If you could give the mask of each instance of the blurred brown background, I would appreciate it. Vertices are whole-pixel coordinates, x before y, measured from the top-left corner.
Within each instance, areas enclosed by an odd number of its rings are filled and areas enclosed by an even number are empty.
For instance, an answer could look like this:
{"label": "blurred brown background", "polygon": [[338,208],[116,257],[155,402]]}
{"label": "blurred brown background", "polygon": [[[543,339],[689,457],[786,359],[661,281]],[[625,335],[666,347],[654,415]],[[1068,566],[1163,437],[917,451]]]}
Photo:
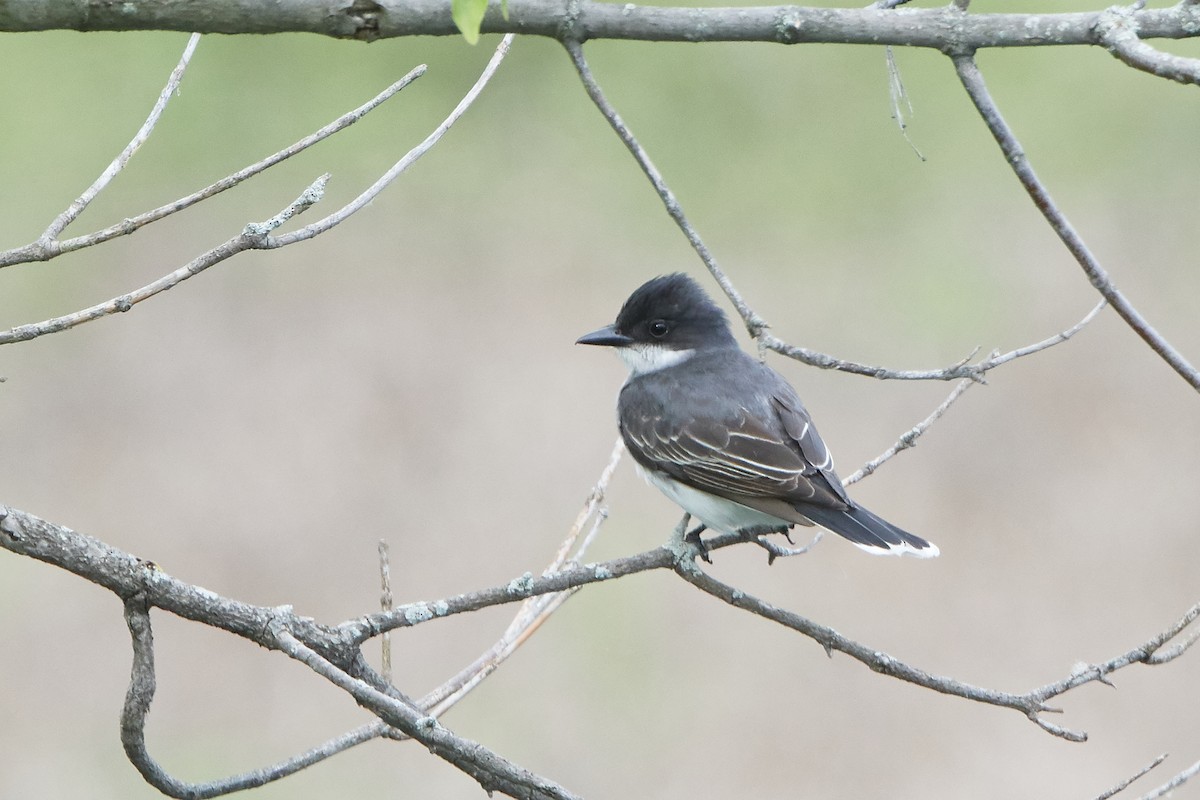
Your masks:
{"label": "blurred brown background", "polygon": [[[334,622],[377,608],[376,541],[390,540],[397,600],[429,599],[501,583],[546,564],[604,464],[615,436],[613,402],[624,373],[616,359],[571,345],[577,336],[611,320],[628,291],[652,275],[683,269],[713,285],[552,42],[520,39],[489,90],[439,146],[362,214],[310,244],[234,258],[125,314],[0,351],[0,501],[89,533],[221,594]],[[785,340],[850,359],[899,368],[943,367],[979,346],[1012,350],[1074,324],[1096,302],[1094,291],[1029,203],[940,54],[896,53],[914,108],[910,136],[929,161],[918,161],[890,118],[884,53],[876,48],[592,43],[586,47],[597,76],[667,177],[700,232],[748,300]],[[585,589],[444,723],[590,798],[1091,798],[1165,751],[1172,755],[1140,792],[1200,758],[1200,655],[1116,675],[1117,691],[1094,684],[1062,698],[1062,724],[1091,732],[1087,745],[1053,739],[1017,714],[901,685],[658,574]],[[941,545],[936,562],[872,558],[831,537],[809,555],[768,566],[758,549],[720,552],[716,575],[924,669],[988,687],[1023,692],[1143,642],[1200,599],[1198,517],[1200,398],[1108,311],[1073,342],[995,371],[919,443],[853,492],[873,509]],[[0,326],[34,322],[107,299],[149,282],[287,204],[320,172],[334,173],[321,214],[350,199],[438,123],[479,73],[495,37],[474,48],[454,39],[343,43],[302,35],[204,38],[182,88],[149,144],[70,233],[83,233],[179,196],[280,148],[363,101],[422,61],[430,73],[351,130],[237,190],[106,247],[0,273]],[[979,65],[1043,179],[1123,290],[1179,349],[1200,363],[1195,243],[1200,117],[1194,90],[1128,70],[1098,48],[982,52]],[[121,754],[116,721],[130,667],[128,637],[114,596],[45,565],[0,553],[0,798],[156,798]],[[26,244],[89,183],[139,126],[185,43],[185,35],[61,33],[0,38],[0,248]],[[157,613],[160,681],[149,730],[152,753],[181,778],[204,780],[276,761],[365,720],[351,701],[285,658]],[[950,385],[876,381],[772,360],[797,385],[848,475],[940,403]],[[482,798],[474,783],[418,747],[374,742],[254,794],[259,798]],[[397,684],[419,695],[476,656],[507,624],[506,609],[428,625],[396,637]],[[639,552],[665,540],[678,512],[622,464],[596,558]],[[1169,44],[1173,52],[1200,54],[1195,42]]]}

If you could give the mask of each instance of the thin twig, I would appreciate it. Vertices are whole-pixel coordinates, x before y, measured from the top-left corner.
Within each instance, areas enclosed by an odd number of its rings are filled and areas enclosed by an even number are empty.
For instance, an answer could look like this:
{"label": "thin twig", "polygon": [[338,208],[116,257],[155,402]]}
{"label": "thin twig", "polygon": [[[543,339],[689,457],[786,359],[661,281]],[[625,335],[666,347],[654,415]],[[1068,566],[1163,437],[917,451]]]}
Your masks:
{"label": "thin twig", "polygon": [[1156,800],[1161,797],[1165,796],[1200,773],[1200,761],[1198,761],[1172,778],[1161,786],[1143,795],[1139,800]]}
{"label": "thin twig", "polygon": [[[381,585],[381,595],[380,599],[381,609],[385,613],[391,611],[393,607],[393,596],[391,588],[389,547],[386,539],[380,539],[378,543],[378,550]],[[390,633],[384,633],[381,637],[381,675],[386,682],[392,683],[392,654]]]}
{"label": "thin twig", "polygon": [[968,364],[969,358],[944,368],[929,370],[898,370],[859,363],[838,358],[787,343],[770,332],[768,323],[751,308],[734,286],[685,215],[678,201],[660,173],[636,138],[606,97],[592,74],[579,42],[568,40],[564,44],[590,98],[629,151],[651,183],[670,216],[683,233],[741,317],[748,331],[758,342],[760,349],[768,349],[811,366],[842,371],[882,379],[907,380],[950,380],[963,379],[980,380],[986,371],[1017,356],[1006,354],[995,361],[989,360],[976,364]]}
{"label": "thin twig", "polygon": [[957,384],[942,403],[937,406],[931,414],[900,436],[898,441],[880,455],[865,464],[855,472],[842,481],[844,486],[849,486],[872,474],[883,464],[904,450],[915,446],[918,438],[947,411],[954,402],[974,384],[973,380],[965,379]]}
{"label": "thin twig", "polygon": [[1158,756],[1135,774],[1095,797],[1094,800],[1107,800],[1125,789],[1133,783],[1160,765],[1168,757],[1165,753]]}
{"label": "thin twig", "polygon": [[475,101],[502,63],[510,48],[515,35],[509,33],[500,42],[493,55],[478,79],[445,120],[417,146],[412,149],[370,187],[349,203],[326,217],[303,228],[275,237],[268,237],[265,248],[281,247],[312,238],[337,225],[367,205],[394,180],[434,146]]}
{"label": "thin twig", "polygon": [[568,39],[564,44],[589,96],[629,151],[653,186],[668,213],[678,226],[744,321],[751,336],[757,337],[768,325],[746,302],[732,284],[684,213],[681,206],[660,172],[612,105],[608,101],[591,72],[580,42]]}
{"label": "thin twig", "polygon": [[93,183],[54,220],[39,238],[39,243],[48,249],[63,230],[76,219],[125,166],[135,153],[150,136],[170,100],[176,93],[183,76],[200,40],[200,33],[193,33],[189,38],[182,55],[146,120],[131,140]]}
{"label": "thin twig", "polygon": [[269,237],[264,231],[276,220],[283,216],[290,217],[312,205],[320,196],[329,175],[320,177],[295,200],[267,222],[250,224],[242,233],[195,258],[175,271],[131,292],[84,309],[37,323],[22,325],[0,333],[0,345],[26,340],[61,331],[107,316],[128,311],[135,305],[174,287],[214,265],[222,262],[243,251],[262,248]]}
{"label": "thin twig", "polygon": [[289,146],[193,193],[157,208],[128,218],[116,224],[92,233],[63,240],[50,248],[39,247],[38,243],[0,253],[0,267],[37,260],[46,260],[60,254],[101,244],[117,237],[131,234],[143,227],[187,208],[229,189],[328,138],[362,119],[370,112],[405,88],[427,71],[425,65],[420,65],[370,100]]}
{"label": "thin twig", "polygon": [[477,82],[441,125],[419,145],[411,150],[366,192],[333,214],[310,226],[277,237],[269,232],[287,219],[306,209],[319,199],[327,175],[320,178],[285,209],[267,221],[248,225],[241,234],[199,256],[173,272],[134,291],[88,308],[37,323],[21,325],[0,333],[0,345],[26,340],[62,331],[111,314],[128,311],[135,305],[175,286],[187,279],[245,250],[278,248],[311,238],[332,228],[362,208],[397,176],[428,151],[476,99],[507,53],[512,35],[505,37]]}
{"label": "thin twig", "polygon": [[[843,480],[843,485],[848,486],[870,475],[884,463],[903,450],[913,447],[920,436],[949,409],[952,404],[974,383],[979,382],[979,378],[961,380],[941,404],[925,419],[906,432],[886,451]],[[974,366],[980,375],[1002,364],[1046,349],[1069,340],[1091,322],[1108,303],[1102,299],[1087,315],[1072,327],[1036,343],[1001,354],[994,353],[988,358]]]}
{"label": "thin twig", "polygon": [[903,137],[920,161],[925,162],[926,158],[916,146],[909,134],[906,117],[913,115],[913,106],[906,92],[895,57],[894,48],[888,45],[885,49],[885,60],[887,69],[889,93],[893,117]]}
{"label": "thin twig", "polygon": [[961,82],[1000,147],[1012,169],[1038,209],[1081,267],[1092,284],[1136,333],[1196,390],[1200,392],[1200,373],[1158,333],[1115,286],[1110,277],[1052,199],[1034,172],[1019,142],[1001,115],[988,90],[972,55],[952,55],[952,60]]}
{"label": "thin twig", "polygon": [[[564,591],[531,597],[525,600],[512,621],[499,640],[472,663],[421,699],[417,705],[433,717],[439,717],[461,700],[515,652],[579,587],[575,587]],[[623,441],[618,438],[608,462],[586,500],[552,562],[542,574],[549,575],[561,569],[567,564],[577,564],[582,560],[607,516],[607,512],[603,505],[608,485],[624,451]]]}

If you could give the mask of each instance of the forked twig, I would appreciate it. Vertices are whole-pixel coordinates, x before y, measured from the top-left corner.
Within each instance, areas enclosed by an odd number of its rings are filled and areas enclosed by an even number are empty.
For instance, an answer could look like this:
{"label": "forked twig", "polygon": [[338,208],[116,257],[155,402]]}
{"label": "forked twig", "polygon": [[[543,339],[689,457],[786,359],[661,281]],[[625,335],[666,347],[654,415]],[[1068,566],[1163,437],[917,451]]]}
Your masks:
{"label": "forked twig", "polygon": [[278,214],[265,222],[249,224],[242,233],[193,259],[173,272],[145,286],[105,302],[65,315],[0,331],[0,345],[26,340],[69,329],[90,321],[129,310],[135,305],[175,286],[197,274],[246,250],[278,248],[309,239],[330,229],[361,209],[440,140],[473,102],[492,77],[507,53],[513,38],[511,34],[504,38],[477,81],[445,120],[424,140],[403,157],[367,190],[334,213],[307,227],[277,236],[271,232],[292,216],[305,210],[319,199],[328,175],[320,177],[295,201]]}
{"label": "forked twig", "polygon": [[37,241],[45,248],[52,249],[54,241],[63,230],[78,217],[125,166],[136,152],[149,138],[171,98],[175,95],[200,40],[200,34],[194,32],[189,38],[179,62],[172,72],[146,120],[123,150],[114,158],[97,179],[52,222]]}
{"label": "forked twig", "polygon": [[324,140],[359,121],[367,114],[405,88],[426,72],[426,66],[420,65],[367,102],[339,117],[320,129],[298,140],[294,143],[203,188],[165,205],[125,219],[118,223],[92,233],[63,240],[49,247],[33,244],[0,253],[0,267],[37,260],[47,260],[57,255],[101,244],[118,237],[131,234],[145,226],[188,208],[204,200],[228,190]]}
{"label": "forked twig", "polygon": [[995,139],[1014,173],[1038,209],[1083,270],[1091,283],[1133,330],[1181,376],[1196,390],[1200,392],[1200,374],[1164,337],[1160,335],[1115,286],[1109,275],[1053,200],[1035,173],[1019,142],[999,111],[989,92],[972,54],[951,55],[960,81]]}

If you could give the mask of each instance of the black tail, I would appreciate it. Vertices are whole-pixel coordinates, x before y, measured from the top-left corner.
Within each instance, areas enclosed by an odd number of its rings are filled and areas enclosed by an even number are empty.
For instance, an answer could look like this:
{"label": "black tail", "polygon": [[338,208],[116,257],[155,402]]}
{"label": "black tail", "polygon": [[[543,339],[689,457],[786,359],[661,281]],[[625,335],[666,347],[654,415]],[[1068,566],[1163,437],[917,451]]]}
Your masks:
{"label": "black tail", "polygon": [[936,557],[939,553],[937,546],[890,523],[861,506],[840,510],[822,506],[800,504],[797,510],[813,522],[847,539],[853,543],[873,553],[906,553],[920,557]]}

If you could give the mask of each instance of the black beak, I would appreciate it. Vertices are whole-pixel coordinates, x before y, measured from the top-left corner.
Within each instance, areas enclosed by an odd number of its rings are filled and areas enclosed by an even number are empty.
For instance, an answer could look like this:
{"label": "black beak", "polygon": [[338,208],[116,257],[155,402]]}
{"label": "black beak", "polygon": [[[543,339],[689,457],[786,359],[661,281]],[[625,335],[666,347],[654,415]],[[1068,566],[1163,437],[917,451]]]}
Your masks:
{"label": "black beak", "polygon": [[626,335],[616,332],[613,325],[609,325],[578,338],[575,344],[580,344],[617,347],[625,347],[631,345],[634,340]]}

